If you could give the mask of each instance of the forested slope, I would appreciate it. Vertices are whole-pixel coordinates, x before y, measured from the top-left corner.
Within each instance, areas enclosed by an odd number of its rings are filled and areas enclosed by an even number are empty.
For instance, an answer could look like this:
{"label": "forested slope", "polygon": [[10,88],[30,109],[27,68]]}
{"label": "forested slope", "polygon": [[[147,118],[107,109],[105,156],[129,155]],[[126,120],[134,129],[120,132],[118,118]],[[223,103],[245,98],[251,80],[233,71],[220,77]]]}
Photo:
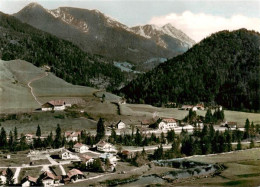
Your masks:
{"label": "forested slope", "polygon": [[259,88],[260,81],[259,77],[260,51],[260,34],[256,32],[243,29],[231,32],[227,31],[222,31],[212,35],[199,43],[182,55],[176,57],[160,65],[152,71],[140,76],[131,82],[120,91],[128,98],[130,102],[138,103],[143,102],[155,105],[161,105],[170,101],[180,103],[193,103],[204,102],[210,104],[219,104],[229,109],[258,111],[260,107],[259,102],[260,93]]}
{"label": "forested slope", "polygon": [[32,63],[37,66],[48,65],[51,67],[51,71],[55,73],[59,77],[71,83],[81,85],[103,87],[111,90],[118,87],[124,80],[124,76],[120,70],[112,65],[113,64],[98,56],[94,56],[84,52],[72,43],[58,38],[42,31],[41,31],[21,22],[12,16],[7,15],[0,12],[0,58],[4,60],[22,59]]}

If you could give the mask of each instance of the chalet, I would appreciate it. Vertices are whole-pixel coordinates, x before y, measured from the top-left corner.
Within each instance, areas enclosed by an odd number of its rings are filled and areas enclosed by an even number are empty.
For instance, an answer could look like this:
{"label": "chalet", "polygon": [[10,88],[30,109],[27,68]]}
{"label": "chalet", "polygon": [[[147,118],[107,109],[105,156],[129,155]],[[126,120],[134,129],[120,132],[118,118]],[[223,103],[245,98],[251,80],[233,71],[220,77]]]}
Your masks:
{"label": "chalet", "polygon": [[70,152],[64,149],[62,149],[59,154],[59,158],[64,160],[71,159],[72,159],[72,156]]}
{"label": "chalet", "polygon": [[126,124],[120,120],[116,125],[116,128],[119,129],[124,129],[126,126]]}
{"label": "chalet", "polygon": [[6,170],[2,170],[4,171],[0,171],[0,180],[2,183],[3,184],[7,183],[6,182],[6,178],[7,180],[6,175],[7,175]]}
{"label": "chalet", "polygon": [[35,186],[37,185],[37,178],[31,177],[32,176],[27,176],[21,180],[21,185],[22,187]]}
{"label": "chalet", "polygon": [[78,136],[82,135],[81,134],[81,132],[79,131],[66,131],[64,137],[65,135],[66,141],[70,142],[68,141],[78,141]]}
{"label": "chalet", "polygon": [[163,130],[167,130],[172,129],[176,127],[177,127],[177,120],[173,118],[163,118],[162,120],[158,125],[158,129]]}
{"label": "chalet", "polygon": [[43,186],[47,187],[51,186],[55,186],[59,185],[62,178],[61,176],[57,176],[52,173],[48,171],[44,171],[46,172],[42,173],[38,179],[43,185]]}
{"label": "chalet", "polygon": [[96,144],[96,146],[98,151],[105,152],[117,152],[114,146],[113,145],[102,140],[100,141]]}
{"label": "chalet", "polygon": [[74,148],[75,152],[80,153],[84,153],[88,151],[89,147],[87,145],[80,143],[76,143],[73,147],[73,150]]}
{"label": "chalet", "polygon": [[48,102],[44,104],[43,104],[41,108],[42,108],[42,111],[50,111],[54,110],[56,111],[60,111],[65,109],[66,104],[64,100],[53,100]]}
{"label": "chalet", "polygon": [[85,176],[80,170],[76,169],[74,169],[70,170],[67,174],[67,175],[71,182],[72,181],[78,181],[76,180],[87,178]]}
{"label": "chalet", "polygon": [[131,159],[136,155],[132,154],[134,153],[127,150],[123,150],[121,153],[121,157],[125,159]]}
{"label": "chalet", "polygon": [[80,156],[81,161],[85,163],[86,165],[86,166],[91,163],[93,163],[94,159],[90,156],[85,154],[81,155]]}

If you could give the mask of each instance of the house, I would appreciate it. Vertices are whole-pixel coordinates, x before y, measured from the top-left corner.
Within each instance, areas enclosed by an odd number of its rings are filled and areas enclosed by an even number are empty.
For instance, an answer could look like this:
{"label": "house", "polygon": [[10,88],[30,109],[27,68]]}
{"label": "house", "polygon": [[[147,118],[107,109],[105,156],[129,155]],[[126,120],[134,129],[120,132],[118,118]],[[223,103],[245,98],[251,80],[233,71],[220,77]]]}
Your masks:
{"label": "house", "polygon": [[68,159],[72,159],[72,156],[70,152],[65,149],[62,149],[59,154],[59,158],[63,159],[64,160]]}
{"label": "house", "polygon": [[196,126],[202,128],[203,128],[203,124],[202,120],[197,120],[196,122]]}
{"label": "house", "polygon": [[134,157],[135,156],[134,153],[127,150],[123,150],[121,153],[121,157],[125,159],[130,159]]}
{"label": "house", "polygon": [[73,148],[75,151],[75,152],[79,153],[83,153],[87,152],[89,148],[88,147],[87,145],[80,143],[76,143],[73,147]]}
{"label": "house", "polygon": [[197,104],[196,106],[198,110],[205,110],[205,108],[203,104]]}
{"label": "house", "polygon": [[3,184],[7,183],[6,182],[6,174],[7,176],[6,170],[2,170],[1,172],[0,170],[0,180],[2,183]]}
{"label": "house", "polygon": [[66,131],[64,137],[65,135],[66,141],[70,142],[68,141],[78,141],[78,137],[81,135],[81,131]]}
{"label": "house", "polygon": [[193,106],[191,105],[182,105],[181,109],[184,110],[189,110],[193,108]]}
{"label": "house", "polygon": [[94,160],[91,156],[84,154],[80,156],[81,161],[87,164],[86,165],[86,166],[91,163],[93,163]]}
{"label": "house", "polygon": [[57,176],[52,173],[48,171],[45,171],[45,172],[41,174],[38,180],[43,184],[43,186],[47,187],[51,186],[55,186],[59,185],[62,178],[61,176]]}
{"label": "house", "polygon": [[70,170],[67,174],[67,176],[70,180],[71,181],[77,181],[78,179],[82,179],[87,178],[85,176],[80,170],[76,169],[74,169]]}
{"label": "house", "polygon": [[21,185],[24,187],[32,186],[36,186],[37,184],[37,178],[31,177],[32,176],[27,176],[21,180]]}
{"label": "house", "polygon": [[117,161],[116,155],[115,157],[113,154],[109,153],[103,153],[105,154],[100,154],[99,157],[102,161],[106,161],[104,160],[109,159],[110,162],[114,162]]}
{"label": "house", "polygon": [[117,130],[118,129],[122,129],[126,127],[125,123],[120,120],[116,125]]}
{"label": "house", "polygon": [[177,127],[177,120],[173,118],[163,118],[159,124],[158,125],[158,129],[163,130],[167,130],[172,129],[176,127]]}
{"label": "house", "polygon": [[237,126],[237,122],[225,122],[225,127],[230,128],[236,128]]}
{"label": "house", "polygon": [[33,140],[33,135],[31,134],[25,134],[26,140],[28,142],[34,141]]}
{"label": "house", "polygon": [[192,109],[192,111],[197,111],[198,110],[197,106],[193,106]]}
{"label": "house", "polygon": [[117,152],[114,146],[113,145],[102,140],[100,141],[96,144],[96,146],[98,151],[105,152]]}
{"label": "house", "polygon": [[42,108],[42,111],[51,111],[53,110],[58,111],[65,110],[65,106],[66,104],[64,100],[53,100],[48,102],[44,104],[43,104],[41,108]]}

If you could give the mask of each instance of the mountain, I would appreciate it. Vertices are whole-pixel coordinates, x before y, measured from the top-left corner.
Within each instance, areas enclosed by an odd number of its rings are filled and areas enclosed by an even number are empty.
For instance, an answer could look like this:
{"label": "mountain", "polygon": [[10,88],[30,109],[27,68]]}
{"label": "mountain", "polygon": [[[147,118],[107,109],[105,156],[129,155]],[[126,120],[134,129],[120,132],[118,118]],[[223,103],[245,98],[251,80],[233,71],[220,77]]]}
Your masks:
{"label": "mountain", "polygon": [[256,32],[243,29],[232,31],[222,31],[212,35],[194,46],[185,53],[174,58],[160,65],[151,71],[140,76],[120,90],[130,102],[139,103],[147,103],[157,105],[162,105],[168,102],[176,102],[181,104],[188,103],[194,103],[203,102],[206,104],[219,104],[229,109],[242,110],[259,111],[260,107],[260,92],[259,88],[260,84],[259,70],[260,60],[260,53],[259,49],[260,43],[260,34]]}
{"label": "mountain", "polygon": [[158,45],[164,48],[182,53],[186,51],[190,48],[195,44],[195,43],[196,42],[189,38],[186,34],[172,26],[171,24],[167,24],[162,27],[159,27],[155,25],[148,25],[132,27],[131,30],[137,34],[138,34],[144,37],[149,38],[156,42],[157,44]]}
{"label": "mountain", "polygon": [[23,22],[27,23],[39,29],[52,34],[60,38],[71,41],[85,51],[94,54],[98,54],[115,61],[125,61],[137,64],[144,62],[153,58],[169,58],[177,55],[188,49],[179,40],[173,39],[171,35],[164,36],[170,40],[167,44],[171,47],[167,48],[157,44],[157,42],[152,39],[139,35],[132,29],[126,26],[96,10],[91,10],[67,7],[63,7],[53,10],[47,10],[40,5],[35,3],[32,3],[13,15]]}
{"label": "mountain", "polygon": [[5,60],[9,60],[20,59],[25,60],[39,67],[46,65],[50,66],[53,73],[57,76],[71,83],[80,85],[93,86],[110,90],[120,87],[126,79],[120,69],[115,67],[113,63],[99,56],[92,55],[83,51],[78,47],[68,41],[60,39],[52,35],[37,29],[27,24],[23,23],[14,17],[4,14],[0,12],[0,59]]}

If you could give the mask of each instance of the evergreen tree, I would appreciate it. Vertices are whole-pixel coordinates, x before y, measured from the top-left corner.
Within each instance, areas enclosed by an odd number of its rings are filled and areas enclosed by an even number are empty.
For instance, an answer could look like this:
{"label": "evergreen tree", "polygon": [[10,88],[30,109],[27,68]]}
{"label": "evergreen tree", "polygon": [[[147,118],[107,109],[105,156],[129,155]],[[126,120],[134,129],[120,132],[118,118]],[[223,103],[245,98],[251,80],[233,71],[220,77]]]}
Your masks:
{"label": "evergreen tree", "polygon": [[241,140],[239,139],[238,138],[237,149],[237,150],[241,150],[242,148]]}
{"label": "evergreen tree", "polygon": [[249,138],[250,127],[250,123],[248,119],[246,119],[245,126],[244,125],[245,130],[244,132],[244,136],[245,140],[247,138]]}
{"label": "evergreen tree", "polygon": [[226,136],[227,150],[228,152],[232,151],[232,137],[229,131],[228,130]]}
{"label": "evergreen tree", "polygon": [[142,135],[140,133],[138,128],[137,128],[135,136],[135,145],[140,146],[142,142]]}
{"label": "evergreen tree", "polygon": [[13,150],[13,143],[14,145],[13,135],[12,131],[10,131],[9,136],[8,147],[9,145],[9,150]]}
{"label": "evergreen tree", "polygon": [[253,138],[251,137],[255,137],[256,132],[255,131],[255,126],[253,122],[251,122],[250,129],[249,134],[250,132],[250,137]]}
{"label": "evergreen tree", "polygon": [[36,136],[39,137],[41,136],[41,129],[39,125],[37,127]]}
{"label": "evergreen tree", "polygon": [[3,127],[1,128],[0,137],[0,146],[1,148],[5,148],[7,144],[7,138],[5,129]]}
{"label": "evergreen tree", "polygon": [[54,147],[57,148],[61,147],[62,145],[62,144],[61,129],[59,124],[57,124],[56,133],[54,141]]}
{"label": "evergreen tree", "polygon": [[161,144],[165,144],[166,142],[165,141],[165,137],[163,132],[162,131],[160,140]]}
{"label": "evergreen tree", "polygon": [[15,125],[14,132],[14,142],[17,142],[18,136],[18,134],[16,126]]}
{"label": "evergreen tree", "polygon": [[211,123],[212,121],[213,116],[212,115],[211,109],[208,109],[206,113],[204,123]]}
{"label": "evergreen tree", "polygon": [[104,123],[102,118],[99,118],[99,120],[97,124],[97,128],[96,139],[97,142],[103,138],[104,138],[105,134],[105,130]]}
{"label": "evergreen tree", "polygon": [[161,143],[159,147],[158,148],[158,149],[155,150],[153,156],[153,157],[155,160],[159,160],[163,158],[163,148]]}
{"label": "evergreen tree", "polygon": [[167,138],[166,136],[168,143],[169,143],[174,141],[175,137],[175,132],[173,128],[172,130],[168,131],[167,132]]}
{"label": "evergreen tree", "polygon": [[26,150],[28,147],[26,140],[26,136],[25,138],[24,134],[21,134],[20,137],[21,137],[20,142],[20,150]]}
{"label": "evergreen tree", "polygon": [[14,175],[13,171],[9,168],[7,168],[6,171],[6,185],[9,186],[13,186],[14,182],[13,175],[14,177]]}

